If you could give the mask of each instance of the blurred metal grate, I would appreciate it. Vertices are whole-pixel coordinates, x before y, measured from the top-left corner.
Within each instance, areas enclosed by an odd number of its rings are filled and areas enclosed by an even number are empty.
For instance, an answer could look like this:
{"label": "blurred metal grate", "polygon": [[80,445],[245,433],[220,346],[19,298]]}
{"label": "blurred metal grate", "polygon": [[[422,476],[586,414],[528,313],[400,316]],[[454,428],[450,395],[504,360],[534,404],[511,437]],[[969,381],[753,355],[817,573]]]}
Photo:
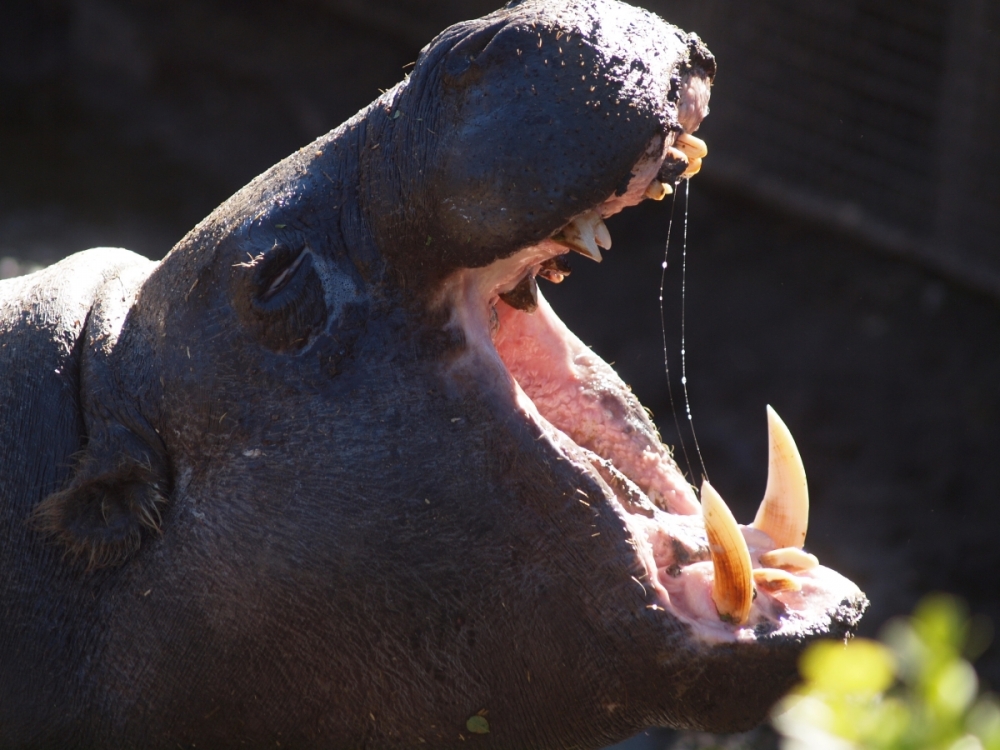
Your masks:
{"label": "blurred metal grate", "polygon": [[[20,235],[7,229],[11,215],[35,216],[39,202],[91,221],[95,211],[137,212],[162,217],[170,237],[258,171],[345,117],[398,79],[420,48],[449,23],[490,12],[503,0],[267,0],[250,3],[101,0],[16,1],[0,26],[0,135],[21,145],[0,155],[0,193],[7,218],[0,222],[0,244],[20,244]],[[711,151],[700,180],[722,182],[783,209],[846,231],[865,242],[1000,296],[1000,0],[764,0],[740,4],[724,0],[636,0],[681,27],[699,32],[720,60],[712,113],[702,129]],[[139,178],[138,164],[160,175],[156,180]],[[165,174],[174,176],[173,188],[162,187]]]}
{"label": "blurred metal grate", "polygon": [[[643,5],[703,37],[720,61],[712,114],[703,127],[712,152],[703,174],[784,209],[837,227],[878,248],[924,265],[1000,297],[1000,0],[760,0],[742,5],[723,0],[638,0]],[[465,17],[483,14],[501,3],[482,0],[419,3],[414,0],[319,0],[332,12],[417,45],[427,42],[433,30]]]}
{"label": "blurred metal grate", "polygon": [[992,0],[767,0],[738,8],[722,0],[651,0],[647,5],[679,25],[697,30],[721,61],[712,114],[703,127],[712,152],[704,175],[753,193],[784,208],[835,225],[887,251],[913,259],[976,287],[1000,296],[1000,2]]}

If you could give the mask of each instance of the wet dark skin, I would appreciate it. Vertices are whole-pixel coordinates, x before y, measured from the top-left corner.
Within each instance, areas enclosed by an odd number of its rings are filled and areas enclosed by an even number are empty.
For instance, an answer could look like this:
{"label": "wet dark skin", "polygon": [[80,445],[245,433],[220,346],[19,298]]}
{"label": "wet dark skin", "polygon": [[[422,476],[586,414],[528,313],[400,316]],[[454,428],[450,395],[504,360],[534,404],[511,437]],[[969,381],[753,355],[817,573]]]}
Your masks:
{"label": "wet dark skin", "polygon": [[[803,637],[714,646],[700,642],[631,579],[646,575],[603,485],[559,454],[513,401],[509,387],[494,371],[450,368],[470,346],[434,293],[458,269],[481,267],[552,235],[575,216],[623,190],[650,139],[678,131],[677,92],[684,76],[713,77],[714,61],[702,43],[644,12],[603,0],[526,2],[444,31],[423,51],[409,78],[346,123],[267,171],[206,218],[158,264],[120,250],[89,250],[33,276],[0,283],[0,743],[4,747],[366,747],[598,748],[654,724],[729,731],[753,726],[793,680]],[[841,637],[854,626],[859,608],[846,606],[808,635]],[[633,25],[626,36],[605,23],[610,14],[623,14]],[[466,721],[483,714],[491,732],[473,735]]]}

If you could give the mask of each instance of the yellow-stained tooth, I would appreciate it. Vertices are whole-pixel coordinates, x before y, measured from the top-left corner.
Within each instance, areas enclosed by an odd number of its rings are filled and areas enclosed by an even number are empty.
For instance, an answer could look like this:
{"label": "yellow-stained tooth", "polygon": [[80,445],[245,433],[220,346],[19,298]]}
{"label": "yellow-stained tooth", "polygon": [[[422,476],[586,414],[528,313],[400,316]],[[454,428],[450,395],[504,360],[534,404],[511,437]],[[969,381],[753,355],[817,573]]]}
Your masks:
{"label": "yellow-stained tooth", "polygon": [[701,139],[686,133],[682,133],[675,141],[675,147],[682,151],[691,159],[703,159],[708,154],[707,144]]}
{"label": "yellow-stained tooth", "polygon": [[769,470],[765,495],[752,526],[768,535],[778,547],[803,547],[807,532],[809,509],[808,488],[803,463],[790,432],[772,408],[767,406],[769,441]]}
{"label": "yellow-stained tooth", "polygon": [[731,512],[717,492],[706,480],[702,485],[701,499],[704,523],[714,570],[714,576],[711,595],[721,619],[729,623],[741,625],[747,621],[753,599],[752,566],[747,544]]}
{"label": "yellow-stained tooth", "polygon": [[797,579],[789,573],[781,569],[767,568],[753,569],[753,578],[755,585],[759,588],[769,592],[786,591],[797,591],[801,590],[801,585]]}
{"label": "yellow-stained tooth", "polygon": [[673,193],[673,189],[669,184],[661,182],[658,180],[653,180],[647,188],[645,192],[645,197],[658,201]]}
{"label": "yellow-stained tooth", "polygon": [[682,173],[682,177],[691,177],[699,173],[702,165],[702,158],[693,158],[689,160],[687,169]]}
{"label": "yellow-stained tooth", "polygon": [[769,568],[774,568],[791,571],[802,571],[814,568],[819,565],[817,557],[795,547],[784,547],[761,554],[759,558],[762,565]]}

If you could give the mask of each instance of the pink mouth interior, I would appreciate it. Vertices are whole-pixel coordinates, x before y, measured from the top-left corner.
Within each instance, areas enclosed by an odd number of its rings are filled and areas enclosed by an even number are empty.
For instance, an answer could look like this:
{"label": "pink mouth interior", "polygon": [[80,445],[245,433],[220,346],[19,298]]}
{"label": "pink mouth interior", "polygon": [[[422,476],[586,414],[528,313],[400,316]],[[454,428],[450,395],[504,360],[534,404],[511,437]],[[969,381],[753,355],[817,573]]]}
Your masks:
{"label": "pink mouth interior", "polygon": [[[514,309],[499,300],[496,307],[500,322],[494,341],[497,352],[530,407],[525,410],[572,441],[569,458],[595,471],[621,508],[621,512],[647,574],[645,582],[658,594],[658,604],[692,625],[695,632],[709,641],[751,639],[762,624],[765,631],[780,629],[790,618],[801,622],[834,608],[854,585],[823,566],[796,573],[801,591],[758,591],[748,622],[741,627],[721,621],[711,596],[714,574],[699,503],[690,484],[685,480],[639,402],[610,366],[584,345],[562,322],[541,295],[537,311],[531,314]],[[776,547],[765,533],[742,526],[755,568],[761,568],[760,555]]]}
{"label": "pink mouth interior", "polygon": [[656,505],[679,514],[699,514],[700,507],[691,487],[680,474],[666,447],[660,442],[641,404],[627,389],[610,366],[583,344],[563,323],[541,295],[538,309],[531,315],[500,302],[497,306],[499,325],[495,346],[507,369],[544,417],[581,447],[608,459]]}

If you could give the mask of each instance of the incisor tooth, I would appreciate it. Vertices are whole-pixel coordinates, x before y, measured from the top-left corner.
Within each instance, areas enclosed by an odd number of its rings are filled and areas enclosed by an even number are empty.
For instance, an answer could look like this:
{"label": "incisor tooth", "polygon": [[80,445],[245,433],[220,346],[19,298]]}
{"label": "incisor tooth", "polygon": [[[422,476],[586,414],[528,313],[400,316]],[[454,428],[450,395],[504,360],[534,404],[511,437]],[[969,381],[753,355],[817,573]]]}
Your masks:
{"label": "incisor tooth", "polygon": [[691,159],[701,159],[707,156],[708,151],[706,143],[701,139],[687,133],[683,133],[677,137],[674,145],[683,152]]}
{"label": "incisor tooth", "polygon": [[552,237],[553,240],[600,263],[602,259],[599,247],[610,248],[611,244],[611,238],[606,226],[597,211],[589,211],[576,217]]}
{"label": "incisor tooth", "polygon": [[673,193],[673,188],[668,184],[654,179],[647,188],[645,192],[645,197],[658,201]]}
{"label": "incisor tooth", "polygon": [[784,547],[761,554],[759,558],[762,565],[771,568],[793,571],[803,571],[817,567],[819,563],[817,557],[795,547]]}
{"label": "incisor tooth", "polygon": [[808,487],[803,464],[791,433],[772,408],[767,406],[769,441],[769,462],[768,479],[765,494],[752,526],[768,535],[778,547],[802,547],[806,538],[809,510]]}
{"label": "incisor tooth", "polygon": [[699,173],[702,165],[702,158],[694,158],[689,160],[687,169],[682,173],[682,177],[691,177]]}
{"label": "incisor tooth", "polygon": [[771,568],[762,568],[753,570],[753,578],[755,585],[759,588],[769,592],[784,591],[797,591],[801,590],[801,584],[789,573],[783,570]]}
{"label": "incisor tooth", "polygon": [[747,621],[753,599],[752,566],[747,544],[731,512],[717,492],[706,480],[702,485],[701,498],[704,523],[714,570],[714,578],[712,586],[712,598],[721,619],[730,623],[742,625]]}

